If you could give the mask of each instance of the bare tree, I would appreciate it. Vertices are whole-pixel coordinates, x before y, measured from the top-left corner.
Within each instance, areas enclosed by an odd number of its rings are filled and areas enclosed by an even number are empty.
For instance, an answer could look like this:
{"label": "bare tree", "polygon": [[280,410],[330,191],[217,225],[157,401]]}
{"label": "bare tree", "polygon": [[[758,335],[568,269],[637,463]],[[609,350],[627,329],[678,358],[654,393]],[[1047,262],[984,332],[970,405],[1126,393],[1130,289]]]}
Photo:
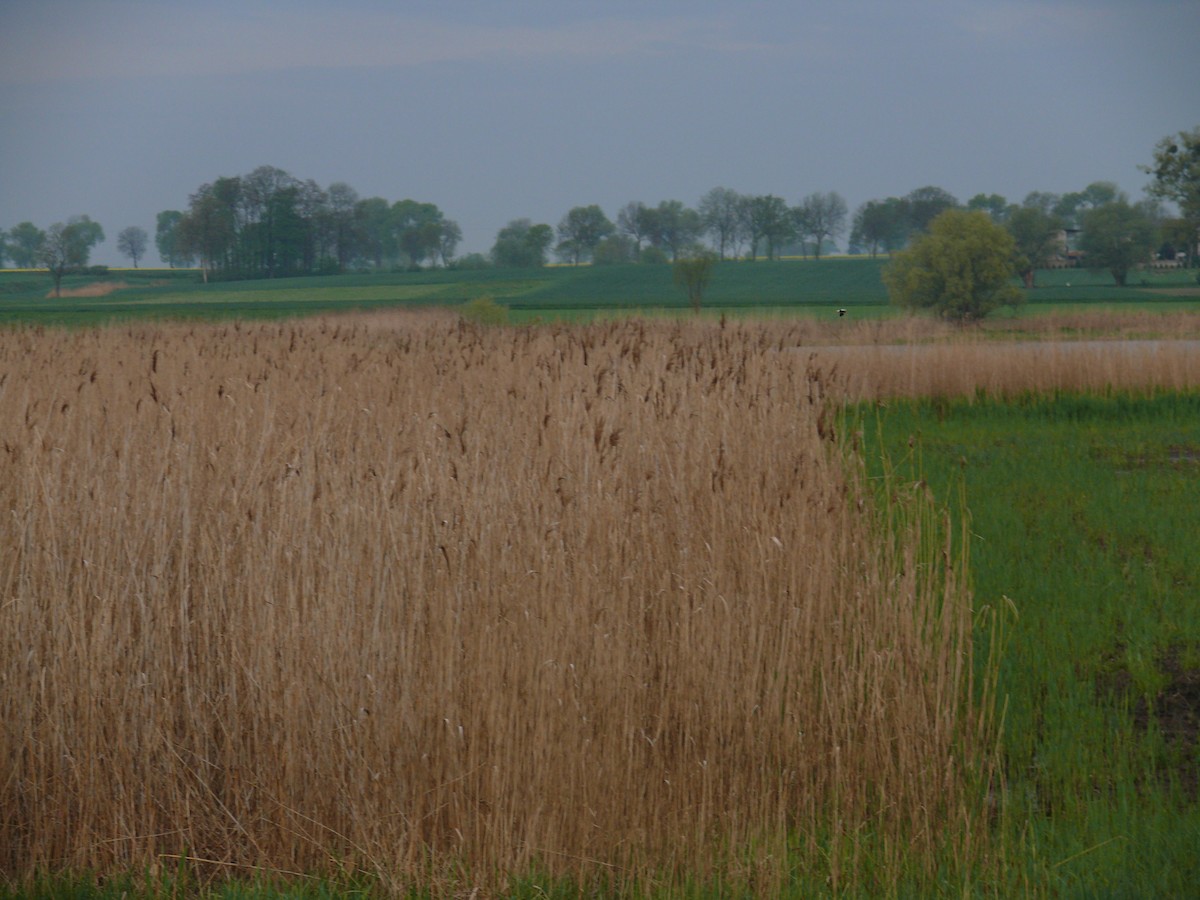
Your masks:
{"label": "bare tree", "polygon": [[717,246],[719,258],[724,261],[727,249],[735,251],[740,242],[744,220],[741,214],[742,198],[736,191],[723,187],[715,187],[703,196],[698,208],[705,230],[713,239]]}
{"label": "bare tree", "polygon": [[643,241],[651,240],[655,229],[655,211],[640,201],[631,201],[618,211],[616,224],[619,232],[633,239],[635,251],[634,255],[635,259],[640,255]]}
{"label": "bare tree", "polygon": [[148,244],[148,233],[143,229],[136,226],[130,226],[121,231],[118,236],[117,245],[118,251],[133,260],[134,268],[138,268],[138,262],[145,254]]}
{"label": "bare tree", "polygon": [[811,239],[814,246],[814,256],[819,259],[824,242],[839,236],[844,232],[847,215],[847,207],[843,198],[837,192],[819,193],[808,194],[794,211],[797,229],[801,237]]}

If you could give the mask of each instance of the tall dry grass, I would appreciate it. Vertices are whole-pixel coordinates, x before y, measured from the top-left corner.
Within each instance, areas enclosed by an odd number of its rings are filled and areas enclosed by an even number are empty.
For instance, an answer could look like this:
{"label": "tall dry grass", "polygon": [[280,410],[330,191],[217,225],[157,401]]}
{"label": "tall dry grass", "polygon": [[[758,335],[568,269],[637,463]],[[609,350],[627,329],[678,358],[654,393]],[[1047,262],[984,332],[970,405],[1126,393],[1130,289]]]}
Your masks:
{"label": "tall dry grass", "polygon": [[529,869],[615,878],[723,877],[769,892],[793,859],[825,860],[835,887],[860,877],[859,837],[871,835],[873,877],[934,857],[950,842],[964,854],[980,831],[978,773],[988,766],[987,711],[971,698],[970,597],[922,493],[881,513],[832,439],[831,383],[786,327],[622,323],[579,329],[480,330],[436,317],[384,321],[0,331],[0,871],[17,877],[39,869],[152,867],[170,853],[288,872],[364,867],[394,884],[494,884]]}
{"label": "tall dry grass", "polygon": [[785,343],[835,374],[839,395],[852,400],[939,396],[972,396],[981,392],[996,396],[1011,396],[1030,391],[1060,390],[1064,391],[1190,389],[1200,385],[1200,314],[1086,312],[1053,314],[987,322],[981,327],[964,329],[927,319],[879,320],[846,324],[812,323],[790,330]]}

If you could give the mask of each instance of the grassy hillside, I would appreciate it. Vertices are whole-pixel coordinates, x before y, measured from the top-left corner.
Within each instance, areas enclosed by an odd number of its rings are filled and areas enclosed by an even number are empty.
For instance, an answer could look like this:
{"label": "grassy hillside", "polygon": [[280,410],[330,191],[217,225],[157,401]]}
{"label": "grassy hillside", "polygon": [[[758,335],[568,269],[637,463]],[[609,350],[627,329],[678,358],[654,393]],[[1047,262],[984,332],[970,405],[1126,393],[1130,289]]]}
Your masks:
{"label": "grassy hillside", "polygon": [[[50,297],[50,278],[39,272],[0,271],[0,321],[60,322],[78,324],[125,318],[257,319],[349,310],[413,306],[455,306],[485,295],[511,309],[515,321],[586,317],[635,311],[685,311],[688,303],[673,283],[671,266],[556,266],[538,270],[424,271],[203,284],[192,270],[113,270],[103,276],[74,276],[64,279],[62,298]],[[880,275],[886,259],[836,258],[821,260],[729,262],[717,266],[704,302],[706,310],[735,313],[797,313],[825,316],[844,306],[857,318],[879,316],[891,312]],[[1107,275],[1078,270],[1039,273],[1038,287],[1028,293],[1029,311],[1066,307],[1134,304],[1155,308],[1175,308],[1200,301],[1200,288],[1191,272],[1150,273],[1130,287],[1116,288]]]}

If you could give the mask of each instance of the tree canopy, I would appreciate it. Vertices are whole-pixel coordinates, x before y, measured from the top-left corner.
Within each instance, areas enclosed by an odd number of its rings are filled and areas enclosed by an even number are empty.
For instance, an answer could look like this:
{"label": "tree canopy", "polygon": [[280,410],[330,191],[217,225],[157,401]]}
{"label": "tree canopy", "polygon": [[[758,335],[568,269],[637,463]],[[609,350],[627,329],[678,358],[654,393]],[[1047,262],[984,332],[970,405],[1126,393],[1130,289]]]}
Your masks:
{"label": "tree canopy", "polygon": [[892,197],[885,200],[871,200],[860,206],[854,216],[850,240],[851,246],[866,249],[873,258],[882,250],[890,254],[904,245],[908,234],[907,206],[903,200]]}
{"label": "tree canopy", "polygon": [[45,239],[45,232],[29,221],[19,223],[9,230],[6,242],[8,255],[10,259],[17,268],[31,268],[38,265],[41,246]]}
{"label": "tree canopy", "polygon": [[38,250],[38,260],[49,272],[54,282],[55,296],[61,296],[61,281],[67,270],[87,265],[92,247],[104,240],[103,228],[85,215],[72,217],[67,223],[54,223],[45,233]]}
{"label": "tree canopy", "polygon": [[942,318],[958,322],[980,319],[1002,305],[1018,305],[1023,299],[1020,290],[1012,284],[1015,246],[1012,235],[983,212],[948,209],[931,221],[927,232],[915,238],[908,248],[895,254],[884,270],[883,277],[892,302],[909,309],[930,309]]}
{"label": "tree canopy", "polygon": [[511,221],[499,231],[491,252],[492,261],[496,266],[519,268],[534,268],[544,266],[546,262],[546,254],[553,240],[554,232],[548,224],[534,224],[528,217]]}
{"label": "tree canopy", "polygon": [[1003,224],[1013,238],[1016,270],[1023,280],[1026,288],[1034,287],[1036,270],[1044,265],[1046,260],[1056,251],[1063,225],[1060,219],[1037,206],[1023,206],[1014,209],[1008,214]]}
{"label": "tree canopy", "polygon": [[794,212],[796,233],[802,238],[811,239],[815,258],[820,258],[822,246],[826,241],[835,239],[843,233],[847,216],[847,207],[844,199],[834,191],[825,193],[817,192],[806,195]]}
{"label": "tree canopy", "polygon": [[381,198],[360,198],[351,186],[338,181],[325,190],[311,180],[302,181],[275,167],[263,166],[244,176],[223,177],[200,187],[190,198],[188,209],[177,218],[172,210],[160,215],[158,239],[160,253],[172,266],[180,259],[197,258],[206,274],[213,272],[224,278],[252,278],[340,271],[355,264],[420,266],[428,263],[449,265],[461,236],[461,228],[434,204],[405,198],[393,204]]}
{"label": "tree canopy", "polygon": [[1142,169],[1154,177],[1146,191],[1153,197],[1175,203],[1185,224],[1185,249],[1190,260],[1194,257],[1196,245],[1200,238],[1200,124],[1194,128],[1160,140],[1154,149],[1154,164]]}
{"label": "tree canopy", "polygon": [[130,258],[134,262],[134,267],[138,268],[138,262],[144,255],[148,245],[148,236],[145,230],[137,226],[131,226],[122,230],[118,236],[117,246],[119,251]]}
{"label": "tree canopy", "polygon": [[586,206],[578,206],[571,209],[560,222],[557,229],[559,243],[556,249],[562,257],[577,265],[582,261],[591,258],[598,243],[615,232],[615,227],[597,204]]}
{"label": "tree canopy", "polygon": [[1087,266],[1094,270],[1108,270],[1118,286],[1126,285],[1129,270],[1138,264],[1148,260],[1155,245],[1156,229],[1149,209],[1141,204],[1130,204],[1123,194],[1115,200],[1087,211],[1082,218],[1083,233],[1082,246]]}

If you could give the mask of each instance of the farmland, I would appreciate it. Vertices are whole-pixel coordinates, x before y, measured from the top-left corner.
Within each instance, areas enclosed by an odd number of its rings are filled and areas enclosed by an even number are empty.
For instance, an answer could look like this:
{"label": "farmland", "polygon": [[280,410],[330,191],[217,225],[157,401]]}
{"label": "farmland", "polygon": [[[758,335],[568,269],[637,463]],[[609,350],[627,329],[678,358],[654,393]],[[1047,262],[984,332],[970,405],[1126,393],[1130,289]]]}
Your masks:
{"label": "farmland", "polygon": [[1045,273],[1027,311],[967,331],[887,315],[875,262],[835,260],[723,266],[707,306],[732,314],[482,329],[439,307],[490,295],[520,318],[582,319],[683,305],[665,268],[555,269],[532,273],[428,273],[199,286],[186,277],[112,275],[124,288],[50,301],[46,282],[0,295],[5,314],[43,324],[119,319],[114,327],[0,329],[1,558],[0,751],[10,769],[0,787],[0,873],[15,887],[33,873],[102,873],[113,891],[197,891],[235,874],[320,890],[457,895],[501,893],[793,894],[1180,895],[1197,882],[1196,685],[1200,644],[1196,572],[1200,471],[1200,313],[1180,272],[1120,291],[1074,273]]}
{"label": "farmland", "polygon": [[[528,270],[435,270],[201,284],[196,272],[175,270],[118,270],[101,277],[81,275],[66,278],[63,298],[49,297],[50,281],[44,273],[0,271],[0,321],[86,324],[116,319],[171,319],[274,318],[344,311],[459,305],[485,295],[508,308],[513,322],[587,319],[640,312],[685,310],[687,301],[673,284],[670,266],[626,265],[622,266],[562,266]],[[715,272],[703,306],[712,314],[829,316],[836,308],[847,308],[856,318],[893,315],[879,275],[885,259],[794,260],[724,263]],[[1132,304],[1141,309],[1168,310],[1193,307],[1200,299],[1200,286],[1187,270],[1147,274],[1126,288],[1116,288],[1107,275],[1078,270],[1039,273],[1038,286],[1030,294],[1026,310],[1037,311]]]}

